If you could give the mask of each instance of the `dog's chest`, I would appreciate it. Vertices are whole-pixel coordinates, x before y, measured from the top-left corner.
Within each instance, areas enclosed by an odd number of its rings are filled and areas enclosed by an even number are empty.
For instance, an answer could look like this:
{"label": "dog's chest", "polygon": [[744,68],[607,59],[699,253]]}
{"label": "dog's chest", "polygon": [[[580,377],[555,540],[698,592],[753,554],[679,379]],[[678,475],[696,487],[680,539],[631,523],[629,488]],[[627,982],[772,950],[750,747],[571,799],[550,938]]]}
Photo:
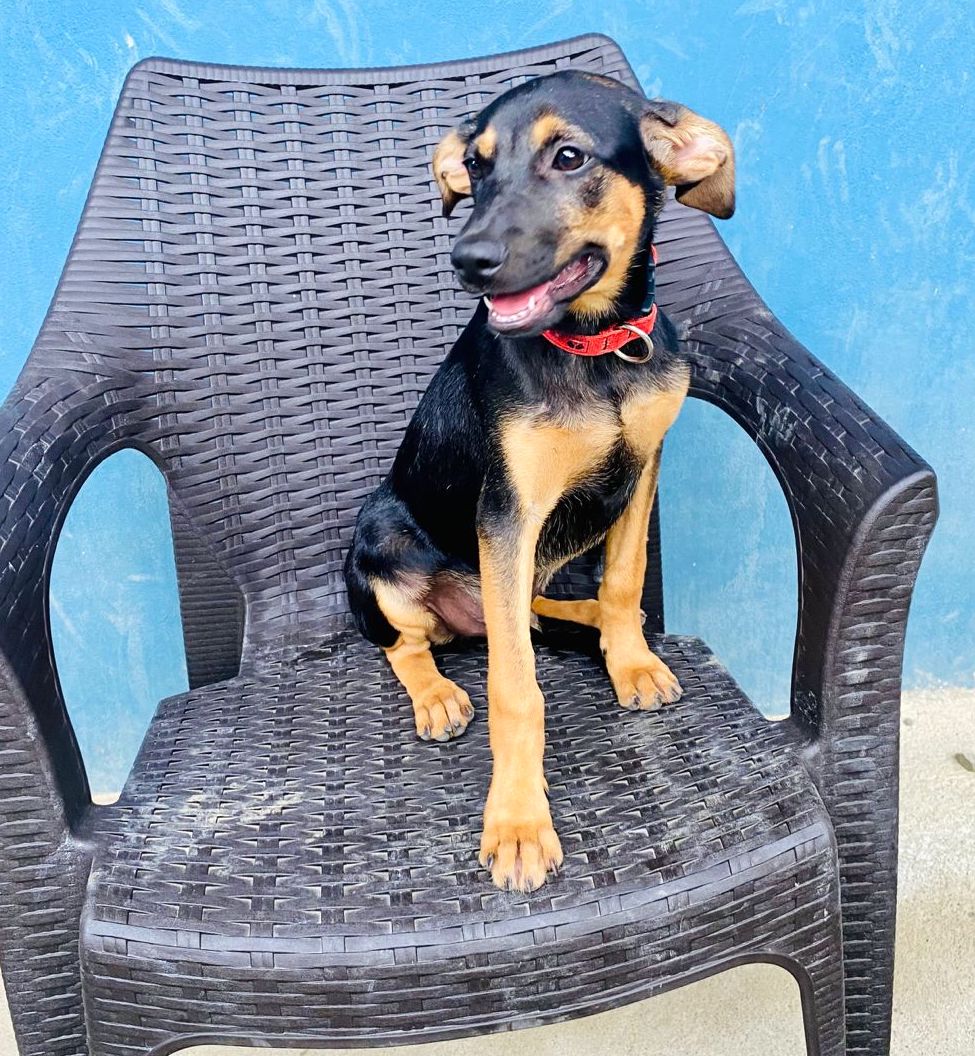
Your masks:
{"label": "dog's chest", "polygon": [[656,452],[679,411],[686,393],[686,379],[682,378],[673,388],[648,387],[628,393],[619,400],[582,400],[575,406],[565,406],[555,410],[543,405],[527,417],[514,420],[505,431],[503,441],[506,462],[523,497],[545,503],[544,493],[554,488],[561,492],[599,472],[604,462],[622,449],[637,466],[643,466]]}
{"label": "dog's chest", "polygon": [[636,392],[623,401],[620,408],[620,421],[621,439],[643,464],[650,459],[660,446],[666,433],[677,417],[687,392],[687,377],[681,377],[680,381],[672,388]]}
{"label": "dog's chest", "polygon": [[655,456],[685,397],[686,378],[669,389],[652,388],[631,393],[618,403],[604,401],[583,404],[573,413],[564,412],[556,416],[538,415],[509,433],[505,457],[523,508],[536,511],[544,520],[537,551],[538,570],[546,575],[572,557],[598,543],[626,509],[644,468]]}

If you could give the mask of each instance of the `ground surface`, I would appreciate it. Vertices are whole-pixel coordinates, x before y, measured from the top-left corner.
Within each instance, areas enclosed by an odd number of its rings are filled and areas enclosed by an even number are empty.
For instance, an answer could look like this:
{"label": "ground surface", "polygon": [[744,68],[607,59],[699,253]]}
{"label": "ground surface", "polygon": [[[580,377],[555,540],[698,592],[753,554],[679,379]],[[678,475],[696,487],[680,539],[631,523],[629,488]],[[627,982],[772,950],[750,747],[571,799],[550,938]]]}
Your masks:
{"label": "ground surface", "polygon": [[[975,1031],[975,810],[975,691],[937,690],[905,695],[902,734],[902,822],[897,964],[893,1056],[959,1056],[970,1053]],[[746,967],[634,1006],[568,1024],[480,1039],[385,1050],[391,1056],[680,1056],[800,1056],[804,1052],[798,991],[785,971],[765,965]],[[0,1002],[0,1056],[16,1056],[5,1006]],[[241,1056],[258,1050],[207,1047],[184,1050],[191,1056]],[[299,1056],[314,1050],[262,1050],[268,1054]]]}

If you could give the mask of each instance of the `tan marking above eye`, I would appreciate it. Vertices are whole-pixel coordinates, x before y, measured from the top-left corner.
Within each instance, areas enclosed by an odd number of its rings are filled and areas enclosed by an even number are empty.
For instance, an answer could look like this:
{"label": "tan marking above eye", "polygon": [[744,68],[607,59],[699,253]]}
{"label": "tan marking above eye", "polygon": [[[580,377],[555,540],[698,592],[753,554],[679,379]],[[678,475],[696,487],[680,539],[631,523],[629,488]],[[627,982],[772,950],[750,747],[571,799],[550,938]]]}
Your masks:
{"label": "tan marking above eye", "polygon": [[557,140],[570,140],[584,148],[590,146],[591,140],[584,131],[557,114],[549,112],[543,114],[535,120],[530,129],[530,141],[535,151],[539,151],[549,144]]}
{"label": "tan marking above eye", "polygon": [[492,160],[495,156],[497,148],[497,132],[493,125],[489,125],[484,131],[477,136],[473,142],[473,146],[477,155],[486,160]]}

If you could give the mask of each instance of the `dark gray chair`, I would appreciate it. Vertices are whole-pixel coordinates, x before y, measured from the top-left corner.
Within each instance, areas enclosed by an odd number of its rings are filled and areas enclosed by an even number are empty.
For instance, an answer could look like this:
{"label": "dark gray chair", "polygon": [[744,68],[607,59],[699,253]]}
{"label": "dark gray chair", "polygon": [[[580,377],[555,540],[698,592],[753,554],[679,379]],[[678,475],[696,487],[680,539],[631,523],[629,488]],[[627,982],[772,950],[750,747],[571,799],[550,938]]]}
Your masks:
{"label": "dark gray chair", "polygon": [[[418,397],[473,307],[454,282],[428,161],[438,136],[515,81],[571,65],[635,81],[615,43],[591,36],[504,56],[404,69],[333,71],[242,69],[160,60],[141,62],[128,77],[61,282],[31,357],[2,411],[0,434],[0,957],[22,1056],[165,1054],[192,1043],[371,1045],[450,1038],[562,1020],[634,1001],[746,961],[775,961],[792,971],[801,989],[810,1054],[888,1052],[896,883],[898,714],[902,649],[911,589],[937,511],[933,472],[770,315],[704,215],[668,204],[660,235],[662,304],[686,328],[695,395],[723,407],[757,442],[783,486],[796,527],[801,594],[791,721],[767,723],[699,640],[664,635],[656,522],[645,601],[653,642],[687,689],[681,702],[649,716],[622,711],[586,636],[542,640],[537,663],[549,706],[549,779],[566,861],[561,876],[530,897],[497,892],[475,862],[480,813],[490,768],[483,720],[455,744],[417,742],[408,705],[381,657],[349,628],[340,566],[357,507],[382,476]],[[125,446],[149,454],[169,483],[191,692],[162,701],[118,805],[95,809],[56,677],[46,605],[52,554],[67,508],[93,466]],[[484,704],[484,646],[473,643],[444,653],[443,667]],[[585,556],[560,578],[561,593],[591,594],[599,555]]]}

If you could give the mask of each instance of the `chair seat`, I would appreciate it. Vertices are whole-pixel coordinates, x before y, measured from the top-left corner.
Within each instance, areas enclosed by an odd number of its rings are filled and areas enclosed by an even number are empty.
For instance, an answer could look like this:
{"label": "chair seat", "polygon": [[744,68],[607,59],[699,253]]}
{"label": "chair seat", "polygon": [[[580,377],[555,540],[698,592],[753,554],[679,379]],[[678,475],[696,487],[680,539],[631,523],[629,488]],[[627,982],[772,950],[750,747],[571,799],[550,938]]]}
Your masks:
{"label": "chair seat", "polygon": [[592,641],[586,635],[537,644],[538,674],[547,702],[547,769],[553,815],[566,857],[560,874],[532,895],[498,892],[477,862],[480,816],[489,780],[483,645],[443,653],[441,669],[469,690],[478,714],[463,738],[443,744],[418,741],[408,702],[381,654],[351,631],[339,631],[311,646],[274,649],[240,677],[163,701],[120,802],[102,812],[81,935],[85,988],[100,1053],[148,1051],[163,1039],[383,1043],[441,1038],[567,1018],[643,997],[751,950],[766,953],[833,911],[836,867],[831,824],[798,755],[800,745],[793,726],[763,719],[700,640],[669,635],[651,640],[685,687],[683,699],[652,714],[621,710]]}

